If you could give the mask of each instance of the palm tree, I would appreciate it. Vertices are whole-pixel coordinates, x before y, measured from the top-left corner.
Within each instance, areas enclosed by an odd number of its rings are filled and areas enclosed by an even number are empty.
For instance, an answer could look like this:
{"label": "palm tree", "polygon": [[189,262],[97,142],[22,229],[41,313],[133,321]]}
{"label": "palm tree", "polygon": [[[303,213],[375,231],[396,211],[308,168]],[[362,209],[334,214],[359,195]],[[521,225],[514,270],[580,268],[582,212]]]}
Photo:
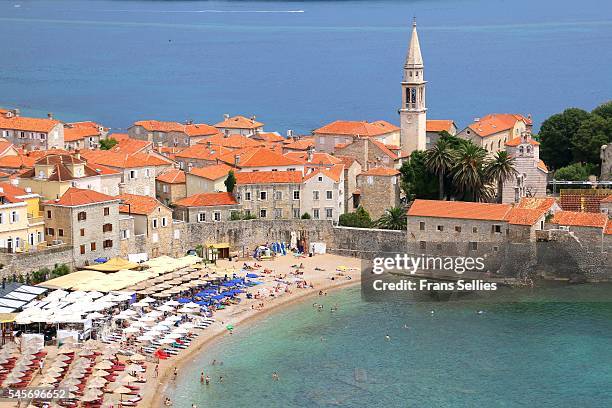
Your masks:
{"label": "palm tree", "polygon": [[401,207],[394,207],[385,211],[385,214],[380,217],[376,222],[376,226],[381,229],[400,230],[406,230],[407,226],[407,213],[405,208]]}
{"label": "palm tree", "polygon": [[486,164],[485,174],[488,180],[492,182],[497,182],[497,201],[501,204],[502,198],[503,183],[515,177],[518,173],[514,166],[514,159],[505,151],[500,151],[495,154],[494,159]]}
{"label": "palm tree", "polygon": [[448,142],[440,138],[433,147],[426,151],[425,167],[431,172],[438,175],[439,181],[439,198],[440,200],[444,199],[444,179],[447,174],[449,174],[454,165],[455,155],[454,151]]}
{"label": "palm tree", "polygon": [[458,191],[463,194],[464,199],[470,199],[474,201],[487,201],[490,197],[490,188],[488,188],[484,171],[484,167],[486,155],[486,151],[472,143],[469,143],[462,146],[457,150],[455,164],[452,170],[453,178],[453,182]]}

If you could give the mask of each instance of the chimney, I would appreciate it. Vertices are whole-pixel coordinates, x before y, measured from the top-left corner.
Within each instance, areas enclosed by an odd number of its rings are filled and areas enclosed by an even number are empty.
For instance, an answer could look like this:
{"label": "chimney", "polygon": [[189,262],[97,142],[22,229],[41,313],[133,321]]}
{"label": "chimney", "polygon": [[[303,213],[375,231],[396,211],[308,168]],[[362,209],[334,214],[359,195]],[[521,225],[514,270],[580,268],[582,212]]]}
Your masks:
{"label": "chimney", "polygon": [[25,189],[26,193],[32,193],[31,187],[26,187]]}
{"label": "chimney", "polygon": [[78,159],[80,159],[81,158],[80,153],[80,149],[76,148],[74,151],[74,157]]}
{"label": "chimney", "polygon": [[228,120],[230,117],[231,116],[227,113],[223,115],[223,119],[226,120]]}
{"label": "chimney", "polygon": [[187,168],[188,166],[188,170],[189,174],[191,172],[193,167],[193,163],[189,162]]}
{"label": "chimney", "polygon": [[53,115],[50,111],[47,115],[48,119],[53,119]]}
{"label": "chimney", "polygon": [[287,138],[292,138],[294,134],[293,130],[289,129],[288,131],[287,129]]}
{"label": "chimney", "polygon": [[11,111],[12,113],[15,117],[19,117],[20,115],[20,110],[16,108]]}
{"label": "chimney", "polygon": [[234,163],[235,167],[238,167],[240,163],[240,155],[236,154],[238,155],[235,155]]}
{"label": "chimney", "polygon": [[474,122],[479,122],[480,120],[479,116],[478,118],[477,116],[474,120]]}
{"label": "chimney", "polygon": [[314,149],[313,146],[309,146],[307,150],[307,160],[308,162],[312,162],[313,160]]}
{"label": "chimney", "polygon": [[158,153],[162,154],[162,149],[163,145],[162,142],[157,142],[157,149]]}
{"label": "chimney", "polygon": [[[212,143],[209,139],[206,143],[207,148],[210,149],[212,148]],[[227,137],[226,135],[225,137]]]}
{"label": "chimney", "polygon": [[4,191],[3,187],[0,187],[0,193],[4,193]]}

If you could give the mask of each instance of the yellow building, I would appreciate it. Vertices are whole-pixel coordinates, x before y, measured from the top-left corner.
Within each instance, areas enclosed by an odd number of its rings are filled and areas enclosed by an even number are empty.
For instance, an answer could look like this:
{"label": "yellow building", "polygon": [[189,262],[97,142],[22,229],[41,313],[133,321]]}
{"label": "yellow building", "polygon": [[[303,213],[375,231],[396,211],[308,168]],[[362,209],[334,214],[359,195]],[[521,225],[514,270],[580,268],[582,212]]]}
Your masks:
{"label": "yellow building", "polygon": [[40,207],[40,195],[34,194],[28,189],[23,189],[16,186],[11,183],[0,183],[0,251],[9,252],[22,252],[31,250],[37,247],[40,243],[44,243],[44,223]]}

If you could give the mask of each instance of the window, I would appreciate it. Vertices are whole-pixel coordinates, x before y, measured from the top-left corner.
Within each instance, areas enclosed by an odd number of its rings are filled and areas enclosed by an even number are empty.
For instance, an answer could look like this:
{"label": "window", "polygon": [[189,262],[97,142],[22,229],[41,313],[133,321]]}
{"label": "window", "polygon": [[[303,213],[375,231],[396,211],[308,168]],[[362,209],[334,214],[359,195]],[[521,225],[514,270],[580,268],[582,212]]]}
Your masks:
{"label": "window", "polygon": [[442,248],[442,244],[441,243],[437,243],[436,245],[436,249],[439,250],[443,249]]}
{"label": "window", "polygon": [[422,231],[426,230],[425,229],[425,222],[420,222],[419,225],[419,229]]}
{"label": "window", "polygon": [[206,220],[206,218],[205,213],[201,212],[202,213],[198,213],[198,222],[205,222]]}
{"label": "window", "polygon": [[10,216],[10,221],[11,223],[15,223],[19,221],[19,214],[15,211],[11,211]]}
{"label": "window", "polygon": [[96,249],[96,243],[94,242],[93,241],[90,245],[90,247],[91,251],[95,251]]}
{"label": "window", "polygon": [[323,181],[323,177],[322,176],[318,176],[318,182],[322,182]]}
{"label": "window", "polygon": [[80,236],[85,236],[85,230],[86,229],[82,228],[80,230]]}
{"label": "window", "polygon": [[215,211],[214,214],[214,220],[216,221],[220,221],[221,219],[221,213],[219,211]]}
{"label": "window", "polygon": [[4,215],[3,213],[0,213],[0,224],[3,224],[4,220],[3,221]]}
{"label": "window", "polygon": [[444,231],[444,226],[440,225],[437,226],[437,231],[442,232]]}
{"label": "window", "polygon": [[460,233],[462,230],[461,226],[455,226],[455,232],[456,232]]}
{"label": "window", "polygon": [[58,236],[62,237],[64,236],[64,232],[63,229],[58,229]]}
{"label": "window", "polygon": [[79,221],[83,221],[87,219],[87,215],[86,212],[82,211],[77,214],[77,220]]}
{"label": "window", "polygon": [[420,240],[419,245],[420,250],[426,250],[426,243],[425,241],[421,241]]}
{"label": "window", "polygon": [[494,246],[493,249],[494,252],[498,252],[499,248],[500,247]]}
{"label": "window", "polygon": [[81,255],[85,254],[85,245],[80,245],[80,253]]}
{"label": "window", "polygon": [[47,218],[50,219],[52,218],[52,214],[50,210],[47,210]]}
{"label": "window", "polygon": [[329,190],[327,190],[326,193],[326,198],[327,200],[331,200],[333,197],[333,191]]}
{"label": "window", "polygon": [[110,214],[110,207],[104,207],[103,212],[104,216],[109,216]]}
{"label": "window", "polygon": [[492,233],[501,233],[501,225],[492,225]]}
{"label": "window", "polygon": [[107,224],[103,224],[103,232],[112,232],[112,224],[110,223],[105,223]]}
{"label": "window", "polygon": [[368,176],[367,179],[367,183],[371,185],[372,183],[373,185],[373,178],[372,176]]}
{"label": "window", "polygon": [[274,199],[277,200],[282,200],[282,192],[280,191],[275,191],[274,194]]}
{"label": "window", "polygon": [[300,191],[298,190],[294,190],[293,193],[293,199],[295,200],[299,200],[300,198]]}
{"label": "window", "polygon": [[106,240],[104,240],[103,244],[103,248],[112,248],[113,246],[113,241],[110,239]]}
{"label": "window", "polygon": [[180,230],[176,229],[175,231],[174,229],[174,239],[180,239]]}
{"label": "window", "polygon": [[331,208],[326,208],[326,218],[331,219],[329,218],[333,218],[333,209]]}
{"label": "window", "polygon": [[136,179],[137,175],[137,174],[136,170],[130,170],[129,175],[129,179]]}
{"label": "window", "polygon": [[293,208],[293,218],[300,218],[300,209],[298,208]]}
{"label": "window", "polygon": [[251,192],[245,192],[245,199],[246,201],[250,201],[251,199]]}
{"label": "window", "polygon": [[477,250],[478,248],[478,246],[477,242],[469,242],[469,249],[473,251]]}
{"label": "window", "polygon": [[319,200],[319,191],[315,191],[317,190],[313,191],[313,200]]}
{"label": "window", "polygon": [[274,218],[278,218],[276,219],[282,218],[282,209],[279,208],[275,208],[274,211]]}
{"label": "window", "polygon": [[162,184],[162,189],[163,193],[167,193],[168,191],[168,186],[164,184],[163,186]]}
{"label": "window", "polygon": [[166,217],[162,217],[161,220],[161,225],[162,227],[166,227],[167,225],[167,219]]}
{"label": "window", "polygon": [[158,220],[159,219],[156,218],[152,219],[152,227],[153,229],[157,229],[158,227]]}
{"label": "window", "polygon": [[473,233],[478,233],[478,228],[477,227],[473,227],[472,229]]}
{"label": "window", "polygon": [[52,228],[48,228],[47,231],[47,235],[54,236],[54,229]]}
{"label": "window", "polygon": [[121,231],[121,238],[124,239],[129,239],[130,237],[130,231],[127,229],[125,229]]}
{"label": "window", "polygon": [[267,213],[266,209],[260,209],[260,218],[266,218],[267,214]]}
{"label": "window", "polygon": [[313,218],[315,219],[319,219],[320,217],[319,209],[318,208],[314,208],[316,209],[313,209]]}
{"label": "window", "polygon": [[266,200],[267,198],[267,192],[265,191],[260,191],[260,192],[259,196],[260,200]]}

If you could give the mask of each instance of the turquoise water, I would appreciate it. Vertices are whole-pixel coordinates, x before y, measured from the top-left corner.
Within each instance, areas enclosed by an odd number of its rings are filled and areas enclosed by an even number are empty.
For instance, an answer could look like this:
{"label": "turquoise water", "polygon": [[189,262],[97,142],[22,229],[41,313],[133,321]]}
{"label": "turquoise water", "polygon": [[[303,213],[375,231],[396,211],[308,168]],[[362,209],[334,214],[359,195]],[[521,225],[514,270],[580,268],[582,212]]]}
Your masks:
{"label": "turquoise water", "polygon": [[421,46],[426,65],[428,116],[432,118],[456,120],[460,127],[489,112],[531,112],[537,126],[545,117],[571,106],[589,109],[611,98],[612,34],[612,3],[604,0],[462,0],[302,1],[128,1],[106,0],[4,0],[0,2],[0,106],[19,107],[27,114],[46,115],[47,111],[64,120],[97,120],[118,132],[140,119],[219,121],[224,113],[257,115],[269,130],[306,132],[337,119],[370,120],[385,119],[397,123],[403,62],[407,49],[413,15],[418,17]]}
{"label": "turquoise water", "polygon": [[[445,303],[419,302],[404,299],[381,303],[363,303],[358,288],[350,288],[294,305],[247,326],[237,327],[233,336],[225,336],[213,347],[200,355],[180,373],[177,383],[169,386],[168,392],[178,407],[191,407],[192,402],[201,407],[559,407],[611,407],[612,401],[612,303],[572,303],[550,302],[555,299],[570,299],[577,293],[599,299],[612,288],[582,286],[520,292],[526,302],[510,302],[517,295],[508,295],[508,302],[496,303],[462,302]],[[201,370],[212,377],[213,383],[207,387],[198,383]],[[325,310],[320,312],[312,306],[313,301],[325,304]],[[271,373],[278,371],[281,380],[272,382]],[[332,314],[328,308],[336,303],[340,309]],[[222,366],[210,366],[213,359],[224,362]],[[225,382],[217,383],[221,374]]]}

